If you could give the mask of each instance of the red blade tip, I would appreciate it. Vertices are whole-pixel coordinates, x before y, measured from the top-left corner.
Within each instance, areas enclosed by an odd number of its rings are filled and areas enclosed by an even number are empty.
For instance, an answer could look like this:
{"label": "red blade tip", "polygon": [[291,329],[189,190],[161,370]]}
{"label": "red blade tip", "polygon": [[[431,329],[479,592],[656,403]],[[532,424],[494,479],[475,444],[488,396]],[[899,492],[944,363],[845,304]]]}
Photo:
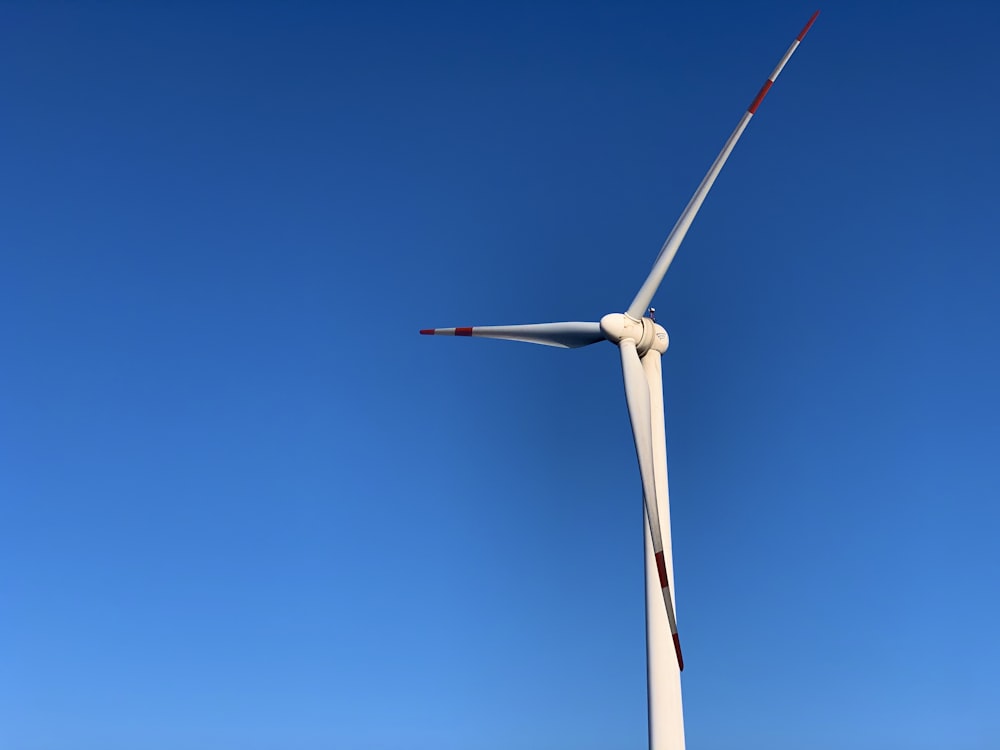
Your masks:
{"label": "red blade tip", "polygon": [[435,329],[422,329],[418,332],[422,335],[434,335],[435,331]]}
{"label": "red blade tip", "polygon": [[800,33],[797,37],[797,41],[801,42],[815,21],[818,16],[820,11],[818,10],[814,12],[814,13]]}
{"label": "red blade tip", "polygon": [[679,668],[680,672],[684,670],[684,663],[680,645],[679,641],[679,637],[677,633],[674,633],[672,637]]}

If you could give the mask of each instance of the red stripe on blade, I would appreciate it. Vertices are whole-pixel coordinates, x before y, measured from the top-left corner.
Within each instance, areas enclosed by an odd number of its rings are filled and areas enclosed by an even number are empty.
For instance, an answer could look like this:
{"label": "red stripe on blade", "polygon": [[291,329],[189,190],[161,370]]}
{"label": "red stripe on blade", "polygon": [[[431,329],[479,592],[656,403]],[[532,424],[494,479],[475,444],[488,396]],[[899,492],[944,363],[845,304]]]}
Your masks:
{"label": "red stripe on blade", "polygon": [[472,336],[473,327],[460,327],[455,329],[455,336]]}
{"label": "red stripe on blade", "polygon": [[762,101],[773,84],[773,81],[767,80],[760,90],[748,109],[748,113],[754,114]]}
{"label": "red stripe on blade", "polygon": [[422,329],[418,332],[422,335],[434,335],[435,331],[435,329]]}
{"label": "red stripe on blade", "polygon": [[665,566],[664,553],[661,551],[655,554],[656,563],[661,589],[665,589],[668,587],[666,567]]}
{"label": "red stripe on blade", "polygon": [[673,637],[673,642],[678,662],[679,670],[683,671],[684,667],[684,663],[679,641],[679,637],[677,633],[674,633],[672,637]]}
{"label": "red stripe on blade", "polygon": [[801,42],[815,21],[819,14],[819,10],[817,10],[812,16],[807,23],[803,29],[797,37],[797,41]]}

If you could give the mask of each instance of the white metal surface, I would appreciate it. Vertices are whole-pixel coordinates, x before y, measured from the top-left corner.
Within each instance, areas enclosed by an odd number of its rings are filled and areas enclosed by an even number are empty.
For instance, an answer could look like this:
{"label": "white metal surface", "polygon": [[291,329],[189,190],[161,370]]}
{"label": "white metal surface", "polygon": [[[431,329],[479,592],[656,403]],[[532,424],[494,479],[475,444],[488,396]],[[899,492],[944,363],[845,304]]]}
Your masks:
{"label": "white metal surface", "polygon": [[[674,611],[674,603],[670,588],[670,578],[667,570],[661,533],[660,514],[658,507],[655,474],[655,465],[650,388],[645,369],[638,355],[635,342],[632,338],[624,338],[619,344],[627,405],[641,477],[646,514],[649,524],[659,584],[662,590],[662,597],[679,668],[683,671],[683,661]],[[647,354],[659,359],[659,352],[651,350]],[[662,417],[658,422],[662,428]]]}
{"label": "white metal surface", "polygon": [[646,642],[647,676],[648,736],[650,750],[684,750],[685,744],[681,683],[681,675],[672,645],[668,620],[664,612],[648,522],[644,515],[643,529],[645,556]]}
{"label": "white metal surface", "polygon": [[[649,743],[650,750],[683,750],[685,743],[680,676],[680,671],[671,640],[670,626],[661,603],[662,592],[659,585],[657,568],[647,517],[644,532],[646,593],[647,686]],[[661,366],[661,354],[654,349],[643,356],[642,363],[649,390],[655,481],[660,532],[668,578],[671,583],[675,584],[668,485]],[[670,589],[676,617],[676,584]]]}
{"label": "white metal surface", "polygon": [[664,329],[644,315],[693,220],[728,157],[768,91],[815,20],[818,10],[788,49],[745,112],[667,238],[650,273],[626,312],[605,315],[599,323],[570,322],[528,325],[425,329],[420,334],[508,339],[565,348],[585,346],[606,339],[619,347],[626,398],[643,488],[646,603],[649,750],[683,750],[685,745],[680,676],[684,666],[677,631],[665,435],[662,386],[661,357],[670,342]]}
{"label": "white metal surface", "polygon": [[618,344],[628,337],[635,341],[637,353],[640,357],[652,349],[664,354],[669,344],[669,338],[664,328],[658,325],[650,318],[635,320],[622,313],[613,313],[601,317],[600,326],[602,333],[611,343]]}

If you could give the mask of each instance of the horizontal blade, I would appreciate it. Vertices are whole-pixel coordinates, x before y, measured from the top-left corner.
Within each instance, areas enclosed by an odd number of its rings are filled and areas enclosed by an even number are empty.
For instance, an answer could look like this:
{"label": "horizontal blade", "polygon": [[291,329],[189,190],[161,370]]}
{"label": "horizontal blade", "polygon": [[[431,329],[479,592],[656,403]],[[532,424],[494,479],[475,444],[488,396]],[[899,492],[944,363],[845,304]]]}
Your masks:
{"label": "horizontal blade", "polygon": [[619,344],[626,398],[642,483],[644,504],[651,537],[659,580],[679,668],[683,671],[683,659],[681,653],[672,597],[667,574],[656,493],[651,414],[650,391],[645,373],[637,352],[635,341],[631,339],[623,339]]}
{"label": "horizontal blade", "polygon": [[478,337],[511,340],[565,348],[576,348],[590,345],[606,339],[598,322],[562,322],[557,323],[499,326],[486,326],[428,329],[421,330],[419,334],[426,335]]}
{"label": "horizontal blade", "polygon": [[733,149],[762,101],[820,12],[816,11],[785,53],[744,114],[695,192],[664,243],[649,275],[628,309],[627,314],[638,321],[645,314],[676,253],[701,206]]}

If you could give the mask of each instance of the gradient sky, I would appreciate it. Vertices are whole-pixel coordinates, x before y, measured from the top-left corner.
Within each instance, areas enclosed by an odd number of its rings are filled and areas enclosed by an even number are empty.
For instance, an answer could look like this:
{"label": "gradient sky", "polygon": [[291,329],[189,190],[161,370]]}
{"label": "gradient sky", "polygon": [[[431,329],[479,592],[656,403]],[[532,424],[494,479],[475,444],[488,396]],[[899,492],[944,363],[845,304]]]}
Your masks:
{"label": "gradient sky", "polygon": [[[746,106],[815,5],[772,3],[0,3],[0,747],[21,750],[548,750],[646,747],[640,491],[615,350],[605,344],[574,352],[500,342],[420,338],[419,327],[596,319],[628,305],[678,214]],[[684,695],[688,744],[694,750],[986,750],[1000,746],[1000,546],[998,101],[1000,8],[996,3],[830,2],[759,111],[700,214],[655,301],[672,341],[664,362],[678,612],[685,653]]]}

